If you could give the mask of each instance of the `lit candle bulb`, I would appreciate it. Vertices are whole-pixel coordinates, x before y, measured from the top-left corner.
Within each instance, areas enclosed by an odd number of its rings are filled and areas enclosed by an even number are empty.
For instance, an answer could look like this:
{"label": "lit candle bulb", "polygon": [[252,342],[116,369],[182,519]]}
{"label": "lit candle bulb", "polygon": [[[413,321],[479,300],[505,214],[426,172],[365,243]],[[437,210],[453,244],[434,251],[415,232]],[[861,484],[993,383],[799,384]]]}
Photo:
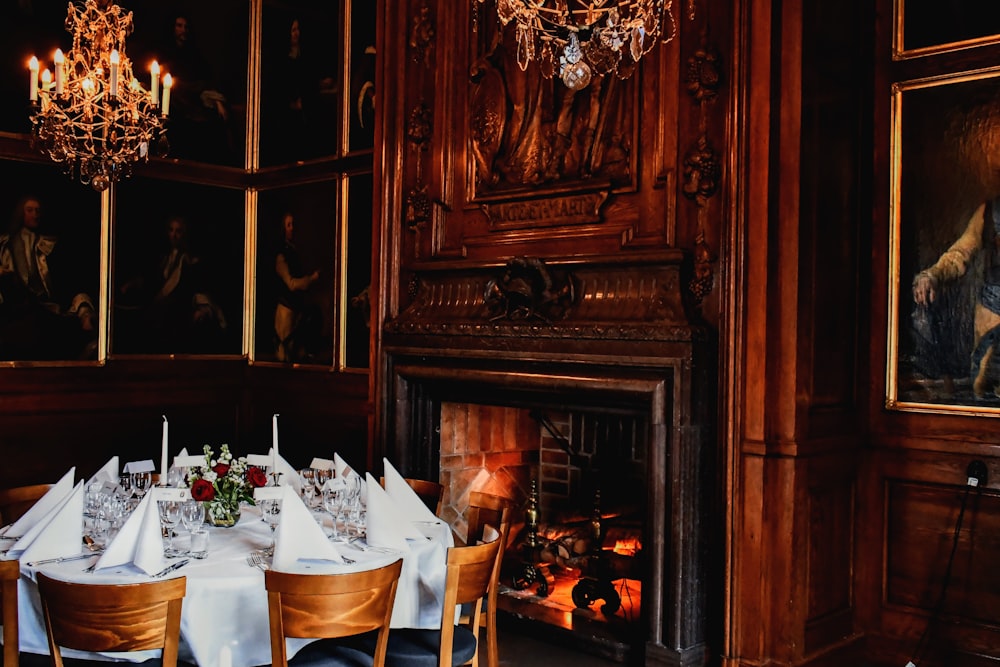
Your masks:
{"label": "lit candle bulb", "polygon": [[151,73],[151,101],[154,106],[158,105],[159,101],[160,68],[158,63],[155,59],[151,65],[150,69]]}
{"label": "lit candle bulb", "polygon": [[117,50],[112,50],[110,56],[110,67],[109,90],[109,94],[112,98],[117,96],[118,82],[120,63],[120,57]]}
{"label": "lit candle bulb", "polygon": [[49,91],[53,85],[52,80],[52,75],[49,69],[46,68],[41,75],[41,91],[40,91],[42,106],[43,109],[48,109],[50,98]]}
{"label": "lit candle bulb", "polygon": [[38,80],[39,64],[37,58],[33,55],[29,62],[29,75],[30,79],[29,92],[29,100],[33,102],[37,101],[38,97]]}
{"label": "lit candle bulb", "polygon": [[163,81],[162,112],[162,116],[165,117],[169,115],[169,109],[170,93],[172,85],[172,78],[170,74],[165,74]]}
{"label": "lit candle bulb", "polygon": [[55,76],[55,93],[57,96],[63,94],[64,81],[65,72],[64,55],[61,49],[57,49],[54,54]]}

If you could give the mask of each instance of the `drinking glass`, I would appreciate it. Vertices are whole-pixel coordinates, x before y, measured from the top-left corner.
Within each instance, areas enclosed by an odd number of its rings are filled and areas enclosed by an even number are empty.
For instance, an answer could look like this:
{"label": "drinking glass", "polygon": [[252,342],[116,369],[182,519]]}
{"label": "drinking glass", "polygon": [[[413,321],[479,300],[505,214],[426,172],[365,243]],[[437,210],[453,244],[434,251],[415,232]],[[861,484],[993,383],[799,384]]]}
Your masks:
{"label": "drinking glass", "polygon": [[322,494],[327,481],[329,481],[333,476],[333,471],[329,469],[316,469],[314,473],[314,481],[317,494]]}
{"label": "drinking glass", "polygon": [[190,499],[184,501],[181,506],[181,521],[184,527],[188,531],[192,546],[188,552],[194,551],[194,532],[204,523],[205,517],[205,509],[203,505],[200,501]]}
{"label": "drinking glass", "polygon": [[262,515],[262,519],[269,527],[271,531],[271,540],[269,546],[261,551],[267,555],[273,556],[275,545],[275,541],[274,537],[276,528],[280,520],[281,506],[281,500],[275,499],[266,499],[259,502]]}
{"label": "drinking glass", "polygon": [[316,475],[316,471],[311,468],[304,468],[298,471],[299,474],[302,497],[307,507],[312,509],[313,505],[313,501],[316,491],[315,481]]}
{"label": "drinking glass", "polygon": [[144,496],[152,484],[152,474],[148,471],[143,472],[135,472],[131,474],[131,482],[132,488],[135,494],[141,501]]}
{"label": "drinking glass", "polygon": [[164,550],[164,555],[169,558],[183,555],[173,546],[173,540],[174,530],[181,521],[182,511],[182,502],[174,501],[160,501],[158,505],[160,520],[166,536],[166,546]]}
{"label": "drinking glass", "polygon": [[338,518],[341,513],[344,500],[344,489],[327,489],[323,491],[322,500],[323,507],[331,517],[332,530],[329,539],[336,542],[340,537],[340,531],[338,525]]}

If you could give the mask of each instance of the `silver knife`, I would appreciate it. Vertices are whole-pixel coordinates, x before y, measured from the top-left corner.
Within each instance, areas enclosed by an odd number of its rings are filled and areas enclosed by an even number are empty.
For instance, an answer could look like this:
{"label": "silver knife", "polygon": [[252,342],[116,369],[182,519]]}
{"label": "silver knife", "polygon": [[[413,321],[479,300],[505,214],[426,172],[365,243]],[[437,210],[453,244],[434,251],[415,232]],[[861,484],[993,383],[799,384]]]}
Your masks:
{"label": "silver knife", "polygon": [[151,575],[155,578],[162,577],[170,572],[180,568],[184,566],[189,563],[189,559],[184,559],[169,566],[153,575]]}
{"label": "silver knife", "polygon": [[45,559],[26,563],[27,566],[31,567],[35,567],[39,565],[72,561],[88,558],[99,554],[95,552],[88,553],[82,554]]}

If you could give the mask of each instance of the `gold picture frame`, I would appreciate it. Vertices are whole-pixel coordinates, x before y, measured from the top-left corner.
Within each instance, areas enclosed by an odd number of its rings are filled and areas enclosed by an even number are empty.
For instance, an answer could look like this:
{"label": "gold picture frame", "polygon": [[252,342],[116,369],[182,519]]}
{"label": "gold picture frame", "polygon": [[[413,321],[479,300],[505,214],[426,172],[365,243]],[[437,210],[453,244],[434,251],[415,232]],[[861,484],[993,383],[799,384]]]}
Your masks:
{"label": "gold picture frame", "polygon": [[988,334],[992,310],[992,274],[983,272],[989,253],[983,250],[984,238],[991,242],[1000,223],[1000,177],[1000,67],[986,71],[897,83],[892,92],[890,211],[889,310],[886,405],[887,409],[1000,416],[1000,354],[994,354],[996,332]]}

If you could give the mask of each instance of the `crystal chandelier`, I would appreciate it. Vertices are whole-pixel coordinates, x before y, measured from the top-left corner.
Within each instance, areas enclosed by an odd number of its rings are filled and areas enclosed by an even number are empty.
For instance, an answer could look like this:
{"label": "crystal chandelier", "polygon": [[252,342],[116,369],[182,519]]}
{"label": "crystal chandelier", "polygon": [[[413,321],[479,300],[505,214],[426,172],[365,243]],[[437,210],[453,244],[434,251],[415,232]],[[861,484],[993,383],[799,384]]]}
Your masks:
{"label": "crystal chandelier", "polygon": [[[614,72],[623,79],[629,77],[640,59],[660,40],[667,44],[676,34],[676,25],[672,13],[672,0],[496,0],[498,17],[503,25],[515,21],[517,62],[524,71],[532,60],[537,61],[544,76],[550,78],[557,74],[567,87],[575,90],[585,88],[594,74],[601,75]],[[694,0],[689,0],[689,14],[693,9]]]}
{"label": "crystal chandelier", "polygon": [[54,75],[46,69],[39,80],[39,63],[34,56],[29,63],[32,145],[56,162],[64,165],[64,172],[99,191],[106,190],[112,182],[131,175],[133,163],[147,160],[150,144],[156,142],[160,153],[166,152],[165,122],[169,111],[169,96],[172,82],[169,74],[164,76],[161,103],[159,69],[155,61],[151,68],[151,91],[146,91],[133,74],[132,65],[125,51],[125,39],[132,31],[132,12],[125,12],[111,0],[75,0],[69,3],[65,27],[73,36],[72,49],[64,56],[59,49],[54,54]]}

